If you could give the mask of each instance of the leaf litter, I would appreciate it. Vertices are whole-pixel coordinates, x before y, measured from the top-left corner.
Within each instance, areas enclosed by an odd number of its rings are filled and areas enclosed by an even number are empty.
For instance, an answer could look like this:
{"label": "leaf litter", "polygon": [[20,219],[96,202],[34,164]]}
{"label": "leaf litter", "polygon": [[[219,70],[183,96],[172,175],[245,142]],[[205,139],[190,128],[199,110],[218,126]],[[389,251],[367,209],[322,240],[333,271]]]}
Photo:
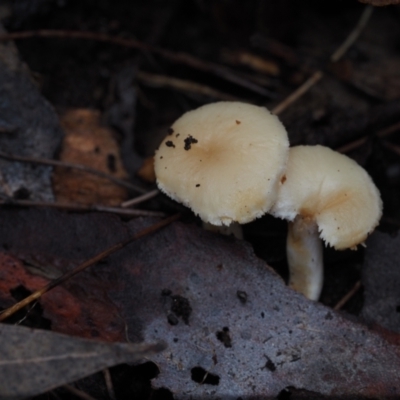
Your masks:
{"label": "leaf litter", "polygon": [[[360,323],[351,321],[321,304],[309,301],[287,287],[279,276],[255,255],[249,244],[230,238],[217,236],[191,225],[176,223],[134,243],[63,285],[63,311],[68,310],[70,299],[74,298],[83,317],[79,322],[80,329],[88,337],[92,324],[107,324],[107,315],[96,312],[100,304],[107,304],[125,328],[128,339],[133,342],[166,340],[168,350],[151,358],[161,371],[153,383],[155,387],[167,389],[178,399],[217,397],[224,399],[242,397],[248,398],[274,397],[287,387],[302,388],[327,395],[342,396],[357,393],[361,396],[392,396],[400,394],[400,348]],[[101,247],[106,247],[151,224],[155,219],[140,218],[124,224],[114,217],[100,214],[77,215],[46,211],[1,210],[0,244],[7,243],[8,253],[24,257],[48,254],[60,270],[68,270],[77,258],[89,257]],[[40,300],[44,317],[52,321],[52,328],[61,332],[78,334],[69,315],[49,306],[53,290]],[[8,296],[2,285],[1,302]],[[41,235],[32,234],[39,228],[40,223]]]}
{"label": "leaf litter", "polygon": [[[24,324],[35,312],[55,330],[85,337],[113,341],[138,340],[165,335],[170,345],[169,350],[154,358],[160,367],[160,373],[153,386],[162,387],[177,398],[233,397],[286,396],[289,387],[306,389],[332,396],[367,396],[392,397],[398,395],[398,353],[399,335],[380,329],[378,334],[355,322],[351,322],[325,307],[306,301],[285,287],[277,276],[261,261],[255,258],[249,246],[226,238],[216,238],[193,227],[177,224],[153,238],[147,238],[74,278],[43,296],[40,302],[20,316]],[[391,67],[399,60],[388,49],[392,48],[398,27],[393,17],[390,30],[381,15],[376,20],[382,25],[374,28],[383,44],[369,41],[384,53],[378,56],[366,48],[362,38],[342,63],[335,65],[337,77],[328,76],[282,116],[290,128],[292,142],[323,143],[335,147],[366,134],[362,139],[371,147],[371,133],[398,120],[398,71]],[[11,305],[17,297],[35,290],[89,257],[153,221],[145,218],[125,225],[115,218],[98,214],[78,215],[48,212],[6,210],[10,215],[2,235],[4,252],[1,256],[0,304],[4,307]],[[362,315],[368,320],[396,330],[397,300],[395,289],[384,277],[385,273],[391,274],[395,266],[390,260],[386,269],[384,257],[379,258],[379,241],[365,255],[373,258],[364,275],[366,302]],[[168,124],[182,107],[194,106],[175,92],[179,107],[168,97],[168,104],[160,105],[161,96],[153,96],[146,89],[147,106],[138,104],[141,116],[146,106],[153,122],[150,135],[148,126],[142,122],[135,130],[135,142],[150,142],[142,150],[150,155],[157,141],[156,131],[164,131],[162,124]],[[301,54],[313,41],[322,41],[313,48],[316,53],[333,48],[337,44],[336,29],[325,22],[317,35],[314,24],[307,24],[309,40],[298,39]],[[126,166],[132,158],[132,136],[134,115],[132,97],[124,106],[130,119],[128,124],[120,129],[130,140],[130,146],[123,146]],[[61,60],[61,68],[67,68],[74,96],[86,96],[91,91],[76,90],[80,82]],[[133,98],[137,95],[133,69],[128,66],[128,84]],[[377,290],[373,288],[377,266],[385,265]],[[13,132],[13,126],[6,120],[0,128]],[[220,16],[222,23],[230,14],[227,6],[219,5],[227,13]],[[368,100],[365,94],[386,103],[377,105]],[[333,13],[330,22],[337,26],[338,16]],[[57,83],[46,86],[59,93]],[[362,151],[364,162],[372,148]],[[143,71],[137,71],[138,80],[143,83]],[[154,105],[163,112],[155,117]],[[148,74],[148,78],[155,83],[156,74]],[[374,309],[374,298],[383,306]],[[394,247],[387,254],[398,257]],[[309,72],[300,65],[298,73]],[[302,14],[309,14],[309,8],[303,7]],[[170,62],[177,62],[180,57],[171,57]],[[120,93],[126,93],[125,81]],[[297,14],[293,7],[288,16]],[[383,33],[393,36],[387,40]],[[386,290],[390,298],[384,300]],[[276,26],[280,19],[274,17]]]}
{"label": "leaf litter", "polygon": [[163,350],[163,343],[152,344],[108,343],[86,340],[47,331],[30,329],[26,327],[0,324],[0,374],[1,378],[0,395],[1,400],[18,399],[37,395],[57,387],[84,377],[110,366],[127,362],[137,362],[154,353]]}

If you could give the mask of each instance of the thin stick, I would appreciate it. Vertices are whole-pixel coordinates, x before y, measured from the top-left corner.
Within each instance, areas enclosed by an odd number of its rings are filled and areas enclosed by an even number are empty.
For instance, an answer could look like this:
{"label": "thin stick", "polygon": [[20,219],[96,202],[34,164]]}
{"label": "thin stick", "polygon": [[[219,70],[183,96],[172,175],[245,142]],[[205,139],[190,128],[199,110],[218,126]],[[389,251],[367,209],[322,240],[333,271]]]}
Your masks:
{"label": "thin stick", "polygon": [[344,296],[342,298],[334,307],[333,309],[336,310],[338,310],[342,308],[358,291],[361,287],[361,280],[357,281],[351,290]]}
{"label": "thin stick", "polygon": [[15,161],[35,164],[55,166],[59,167],[75,169],[88,173],[93,174],[98,176],[109,180],[119,185],[140,193],[146,193],[146,190],[131,183],[90,167],[88,166],[55,160],[39,158],[35,158],[13,155],[5,153],[0,151],[0,158],[6,159],[11,161]]}
{"label": "thin stick", "polygon": [[394,144],[387,141],[383,141],[382,144],[384,148],[388,150],[397,155],[400,155],[400,146],[398,146]]}
{"label": "thin stick", "polygon": [[366,143],[367,139],[367,136],[364,136],[360,138],[337,148],[336,149],[337,152],[343,153],[347,153],[359,147],[365,143]]}
{"label": "thin stick", "polygon": [[154,190],[142,195],[121,203],[120,207],[125,208],[127,208],[138,204],[148,200],[157,196],[160,192],[158,189],[154,189]]}
{"label": "thin stick", "polygon": [[280,103],[272,109],[272,112],[277,115],[281,113],[293,103],[301,97],[312,87],[321,79],[324,75],[322,71],[317,71],[309,78],[298,88],[287,97]]}
{"label": "thin stick", "polygon": [[108,394],[109,398],[112,400],[117,400],[116,397],[112,382],[110,371],[107,367],[106,369],[103,370],[103,373],[105,381]]}
{"label": "thin stick", "polygon": [[218,99],[230,101],[238,100],[238,98],[229,94],[219,91],[211,87],[191,81],[179,79],[174,77],[148,73],[149,72],[137,71],[137,78],[142,82],[150,86],[157,87],[165,87],[174,89],[179,91],[193,93],[202,95]]}
{"label": "thin stick", "polygon": [[225,80],[252,91],[259,94],[270,97],[275,95],[272,92],[241,77],[235,74],[229,69],[213,63],[209,63],[185,53],[177,53],[156,47],[137,40],[110,36],[106,34],[94,32],[73,31],[65,30],[38,30],[32,31],[17,32],[0,35],[0,41],[18,40],[36,37],[49,38],[85,39],[103,42],[130,48],[134,48],[143,51],[153,52],[173,62],[183,64],[201,71],[211,73]]}
{"label": "thin stick", "polygon": [[79,389],[78,389],[71,385],[66,385],[68,384],[64,385],[63,384],[63,388],[67,390],[71,393],[83,400],[96,400],[95,398],[86,393]]}
{"label": "thin stick", "polygon": [[[337,148],[336,147],[336,151],[343,153],[347,153],[357,148],[366,142],[368,138],[366,135],[362,137]],[[379,131],[376,136],[380,138],[383,138],[387,136],[400,130],[400,122],[398,122],[390,126]]]}
{"label": "thin stick", "polygon": [[[358,38],[365,27],[372,14],[373,8],[372,6],[366,6],[357,24],[353,30],[348,36],[345,40],[330,57],[330,62],[336,62],[340,60],[348,49],[351,47]],[[274,108],[272,112],[278,115],[284,111],[287,107],[296,101],[302,96],[322,78],[324,74],[322,71],[316,71],[313,75],[291,94]]]}
{"label": "thin stick", "polygon": [[365,7],[365,8],[356,26],[339,48],[332,54],[330,58],[331,62],[336,62],[340,60],[343,56],[355,42],[358,38],[367,24],[371,16],[373,11],[373,6],[369,5]]}
{"label": "thin stick", "polygon": [[87,205],[68,203],[52,202],[36,201],[26,200],[6,199],[4,200],[0,200],[0,205],[7,205],[23,207],[41,207],[52,208],[75,211],[94,211],[114,213],[114,214],[132,216],[160,217],[165,217],[165,214],[161,212],[144,210],[132,209],[121,208],[117,207],[111,207],[100,205]]}
{"label": "thin stick", "polygon": [[0,315],[0,322],[3,321],[18,311],[39,298],[50,290],[68,280],[82,271],[128,245],[133,241],[155,232],[180,218],[180,214],[176,214],[148,227],[144,229],[127,240],[117,244],[100,253],[79,265],[75,268],[56,279],[51,281],[43,287],[17,303],[14,305],[4,310]]}

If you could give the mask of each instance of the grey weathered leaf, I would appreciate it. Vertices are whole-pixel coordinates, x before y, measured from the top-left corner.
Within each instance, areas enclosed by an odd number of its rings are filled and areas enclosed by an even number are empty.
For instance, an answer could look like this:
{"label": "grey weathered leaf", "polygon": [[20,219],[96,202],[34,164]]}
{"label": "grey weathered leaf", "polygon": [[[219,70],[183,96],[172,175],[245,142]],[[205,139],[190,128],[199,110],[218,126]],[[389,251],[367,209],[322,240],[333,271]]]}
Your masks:
{"label": "grey weathered leaf", "polygon": [[[60,143],[62,135],[57,116],[52,106],[40,93],[33,80],[26,65],[20,61],[16,47],[11,43],[0,43],[0,150],[8,154],[13,154],[21,156],[41,158],[52,158]],[[10,196],[23,196],[38,200],[51,200],[53,196],[51,185],[51,167],[20,163],[0,159],[0,193]],[[0,23],[0,32],[4,33],[3,29]]]}
{"label": "grey weathered leaf", "polygon": [[89,375],[110,366],[126,362],[136,362],[153,353],[162,350],[163,345],[159,344],[150,345],[140,344],[116,343],[112,344],[77,338],[42,330],[36,330],[19,326],[0,324],[0,399],[5,400],[22,398],[39,394]]}

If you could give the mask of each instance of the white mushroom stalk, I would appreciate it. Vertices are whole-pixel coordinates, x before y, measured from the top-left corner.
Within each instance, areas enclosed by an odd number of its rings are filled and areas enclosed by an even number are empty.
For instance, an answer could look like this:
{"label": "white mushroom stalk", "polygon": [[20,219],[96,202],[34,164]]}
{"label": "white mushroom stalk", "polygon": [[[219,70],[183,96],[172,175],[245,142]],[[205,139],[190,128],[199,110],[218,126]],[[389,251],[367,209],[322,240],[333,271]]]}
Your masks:
{"label": "white mushroom stalk", "polygon": [[171,198],[189,207],[206,223],[216,226],[230,226],[236,222],[241,224],[249,222],[269,211],[276,199],[278,186],[286,166],[289,145],[286,131],[280,121],[265,108],[239,102],[219,102],[206,105],[186,113],[172,125],[167,136],[161,144],[155,155],[155,169],[158,187]]}
{"label": "white mushroom stalk", "polygon": [[323,146],[297,146],[290,149],[287,169],[280,188],[277,200],[271,211],[273,215],[290,221],[287,245],[287,252],[290,275],[289,285],[314,301],[319,298],[323,282],[323,266],[321,238],[329,245],[338,250],[350,248],[354,249],[365,240],[377,225],[382,213],[382,202],[378,190],[365,170],[354,161],[343,155]]}
{"label": "white mushroom stalk", "polygon": [[288,223],[287,250],[287,259],[290,270],[289,285],[293,289],[302,293],[309,299],[316,300],[319,298],[323,283],[323,247],[321,239],[319,238],[318,227],[314,220],[310,220],[301,216],[297,216],[293,221]]}

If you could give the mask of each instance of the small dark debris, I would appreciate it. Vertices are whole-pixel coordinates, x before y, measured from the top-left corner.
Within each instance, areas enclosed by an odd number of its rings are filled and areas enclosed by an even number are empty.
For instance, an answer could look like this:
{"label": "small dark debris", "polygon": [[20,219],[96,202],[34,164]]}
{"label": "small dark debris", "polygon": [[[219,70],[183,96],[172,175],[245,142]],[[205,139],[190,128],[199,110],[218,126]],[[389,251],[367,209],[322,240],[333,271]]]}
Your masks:
{"label": "small dark debris", "polygon": [[241,124],[241,121],[237,120],[236,119],[236,123],[237,125]]}
{"label": "small dark debris", "polygon": [[31,193],[28,189],[24,187],[20,187],[20,188],[16,190],[13,194],[13,198],[17,200],[25,200],[30,198]]}
{"label": "small dark debris", "polygon": [[201,367],[195,367],[191,369],[191,379],[195,382],[201,384],[206,384],[215,385],[215,386],[219,384],[220,378],[218,375],[215,375],[207,371]]}
{"label": "small dark debris", "polygon": [[283,175],[281,179],[281,184],[284,184],[287,179],[286,175]]}
{"label": "small dark debris", "polygon": [[172,313],[169,313],[167,317],[168,323],[173,326],[177,325],[179,322],[179,321],[176,315]]}
{"label": "small dark debris", "polygon": [[333,315],[329,312],[325,315],[325,320],[332,320],[333,319]]}
{"label": "small dark debris", "polygon": [[200,187],[200,184],[196,184],[196,187]]}
{"label": "small dark debris", "polygon": [[229,333],[229,329],[228,327],[224,327],[221,331],[217,331],[216,335],[217,339],[223,343],[226,348],[231,348],[232,346],[232,340]]}
{"label": "small dark debris", "polygon": [[165,143],[167,147],[171,147],[175,148],[175,146],[173,142],[171,141],[166,141],[166,143]]}
{"label": "small dark debris", "polygon": [[180,340],[178,338],[174,338],[173,341],[175,343],[176,343]]}
{"label": "small dark debris", "polygon": [[161,159],[163,159],[163,156],[158,157]]}
{"label": "small dark debris", "polygon": [[264,318],[265,317],[265,313],[263,312],[261,312],[261,317]]}
{"label": "small dark debris", "polygon": [[400,306],[399,304],[396,308],[396,312],[399,313],[400,313]]}
{"label": "small dark debris", "polygon": [[169,127],[167,131],[168,135],[172,135],[174,132],[173,128]]}
{"label": "small dark debris", "polygon": [[284,388],[279,394],[278,393],[277,400],[290,400],[292,398],[292,394],[290,390],[288,388]]}
{"label": "small dark debris", "polygon": [[212,359],[215,366],[218,362],[217,355],[215,354],[213,354]]}
{"label": "small dark debris", "polygon": [[178,132],[175,136],[175,137],[179,137],[180,135]]}
{"label": "small dark debris", "polygon": [[268,356],[264,355],[267,360],[265,366],[262,368],[265,368],[272,372],[274,372],[276,370],[276,366]]}
{"label": "small dark debris", "polygon": [[100,153],[100,149],[97,145],[94,149],[94,151],[96,154]]}
{"label": "small dark debris", "polygon": [[185,139],[184,140],[185,146],[184,144],[184,149],[188,151],[189,150],[191,149],[191,145],[199,142],[198,141],[198,140],[194,138],[190,135],[187,135],[189,136]]}
{"label": "small dark debris", "polygon": [[110,153],[110,154],[107,155],[107,166],[109,171],[112,172],[116,172],[116,159],[115,155],[114,155]]}
{"label": "small dark debris", "polygon": [[299,355],[295,354],[293,354],[292,356],[292,360],[291,358],[290,362],[295,362],[301,359],[301,357]]}
{"label": "small dark debris", "polygon": [[164,296],[170,296],[172,293],[173,292],[169,289],[162,289],[161,293],[163,297]]}
{"label": "small dark debris", "polygon": [[237,296],[242,304],[246,304],[248,297],[246,292],[244,291],[242,291],[238,290],[237,292]]}
{"label": "small dark debris", "polygon": [[191,314],[192,310],[189,300],[179,295],[174,295],[176,296],[172,296],[172,304],[171,311],[177,315],[177,316],[182,318],[186,325],[187,324],[189,323],[189,318]]}

